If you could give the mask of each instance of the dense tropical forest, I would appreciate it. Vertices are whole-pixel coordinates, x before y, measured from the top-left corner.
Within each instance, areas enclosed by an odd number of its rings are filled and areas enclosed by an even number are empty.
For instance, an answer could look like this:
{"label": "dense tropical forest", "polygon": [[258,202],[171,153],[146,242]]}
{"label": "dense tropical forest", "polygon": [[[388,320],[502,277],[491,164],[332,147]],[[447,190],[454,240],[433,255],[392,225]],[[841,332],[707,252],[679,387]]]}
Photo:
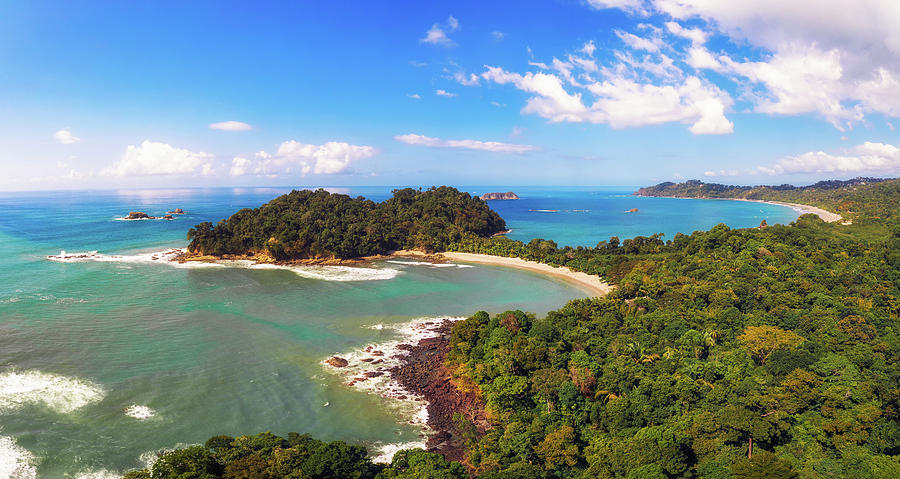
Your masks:
{"label": "dense tropical forest", "polygon": [[293,479],[410,479],[418,478],[461,479],[468,477],[462,464],[445,460],[442,456],[421,450],[409,450],[396,453],[390,465],[372,463],[364,447],[348,444],[342,441],[322,442],[304,434],[290,433],[286,439],[267,432],[251,436],[214,436],[204,444],[171,451],[160,456],[151,467],[126,473],[123,479]]}
{"label": "dense tropical forest", "polygon": [[189,251],[196,254],[221,256],[261,254],[281,261],[311,258],[353,258],[386,253],[401,249],[417,249],[429,252],[446,250],[447,245],[460,240],[464,235],[485,237],[505,230],[505,221],[480,199],[450,187],[443,186],[422,191],[409,188],[394,190],[391,198],[379,204],[361,197],[354,198],[341,194],[332,194],[322,189],[295,191],[281,196],[258,208],[241,210],[216,225],[206,222],[197,225],[188,232]]}
{"label": "dense tropical forest", "polygon": [[[792,224],[734,230],[722,224],[708,230],[666,239],[660,235],[602,241],[592,248],[559,247],[554,242],[537,239],[527,243],[466,235],[447,246],[450,250],[520,257],[601,275],[618,287],[606,297],[573,301],[542,318],[517,310],[495,315],[480,312],[453,326],[446,363],[456,387],[479,394],[491,425],[484,434],[462,414],[455,418],[457,432],[467,440],[466,471],[490,479],[533,478],[900,478],[900,179],[794,191],[799,197],[784,200],[806,202],[815,196],[823,207],[852,203],[853,225],[830,224],[806,214]],[[312,466],[324,461],[307,446],[294,454],[292,438],[262,453],[242,445],[251,439],[225,438],[191,452],[209,465],[209,476],[170,472],[168,455],[149,477],[339,477]],[[462,477],[464,469],[421,451],[400,453],[389,467],[367,465],[364,455],[358,456],[359,471],[344,477]],[[274,466],[287,456],[295,458],[289,474]],[[181,464],[200,464],[184,455]],[[358,457],[344,452],[339,461]]]}
{"label": "dense tropical forest", "polygon": [[862,219],[879,223],[889,211],[882,211],[881,206],[897,199],[900,192],[900,184],[895,180],[861,177],[843,181],[837,180],[824,180],[808,186],[798,187],[790,185],[766,186],[738,186],[707,183],[696,180],[691,180],[681,183],[664,182],[654,186],[639,189],[635,194],[645,196],[684,197],[689,198],[733,198],[790,202],[814,206],[838,213],[850,220]]}

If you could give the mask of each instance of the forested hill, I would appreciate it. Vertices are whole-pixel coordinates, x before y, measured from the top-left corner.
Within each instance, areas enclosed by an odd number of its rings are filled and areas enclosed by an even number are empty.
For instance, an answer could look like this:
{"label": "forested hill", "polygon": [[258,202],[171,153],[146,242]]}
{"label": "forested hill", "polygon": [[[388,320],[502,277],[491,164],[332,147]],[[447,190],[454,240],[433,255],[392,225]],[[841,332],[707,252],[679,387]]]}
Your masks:
{"label": "forested hill", "polygon": [[808,186],[799,187],[786,184],[770,186],[739,186],[707,183],[697,180],[691,180],[681,183],[664,182],[653,186],[641,188],[634,195],[649,196],[698,198],[734,198],[798,203],[819,207],[842,215],[846,218],[854,220],[865,217],[873,219],[882,219],[885,213],[896,214],[892,207],[887,211],[876,209],[892,203],[890,199],[896,199],[900,193],[900,179],[885,179],[860,177],[848,180],[824,180]]}
{"label": "forested hill", "polygon": [[380,203],[341,194],[332,194],[322,189],[295,191],[281,196],[258,208],[241,210],[214,226],[208,222],[199,224],[188,232],[189,250],[193,254],[214,255],[265,255],[277,260],[288,260],[314,258],[352,258],[385,253],[399,249],[420,249],[428,252],[441,251],[464,236],[488,237],[505,229],[505,221],[480,199],[450,187],[442,186],[422,191],[409,188],[394,190],[392,198]]}

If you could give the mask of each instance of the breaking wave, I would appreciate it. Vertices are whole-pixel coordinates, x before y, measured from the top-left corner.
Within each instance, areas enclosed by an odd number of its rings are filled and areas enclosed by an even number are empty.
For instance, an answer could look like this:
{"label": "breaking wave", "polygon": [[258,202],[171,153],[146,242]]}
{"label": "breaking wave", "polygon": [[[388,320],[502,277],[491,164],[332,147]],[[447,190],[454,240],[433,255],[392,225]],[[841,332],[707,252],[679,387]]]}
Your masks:
{"label": "breaking wave", "polygon": [[146,406],[140,405],[132,405],[125,409],[125,415],[139,420],[143,420],[148,419],[156,415],[156,411]]}
{"label": "breaking wave", "polygon": [[45,258],[52,261],[73,263],[78,262],[106,262],[140,264],[164,264],[178,268],[221,268],[226,267],[256,269],[275,269],[286,270],[305,278],[329,281],[353,281],[386,280],[392,279],[401,273],[398,269],[372,267],[305,265],[285,265],[257,263],[245,260],[225,260],[213,262],[188,261],[184,262],[173,261],[179,256],[184,253],[185,249],[171,249],[162,251],[127,255],[111,255],[99,253],[95,251],[72,253],[62,251],[57,255],[50,255]]}
{"label": "breaking wave", "polygon": [[[429,431],[427,424],[428,419],[427,402],[424,398],[407,390],[392,377],[389,370],[402,364],[403,358],[409,354],[407,346],[417,344],[423,340],[437,336],[436,330],[447,320],[454,321],[465,319],[460,317],[425,317],[397,325],[388,326],[376,325],[386,329],[393,329],[397,334],[397,339],[368,346],[360,350],[334,355],[347,360],[347,365],[343,367],[336,367],[329,364],[328,359],[321,361],[325,368],[331,372],[342,376],[347,380],[346,385],[368,393],[373,393],[390,400],[393,407],[399,415],[407,419],[408,424],[421,427],[424,433]],[[390,456],[397,450],[412,446],[385,444],[383,448],[394,448]],[[378,457],[386,456],[384,452],[380,452]]]}
{"label": "breaking wave", "polygon": [[19,446],[13,438],[6,436],[0,436],[0,478],[7,479],[37,479],[37,472],[35,464],[35,457],[30,452]]}
{"label": "breaking wave", "polygon": [[8,371],[0,374],[0,412],[14,410],[27,405],[42,405],[58,413],[70,413],[87,405],[100,401],[105,395],[104,390],[98,385],[92,382],[77,378],[51,374],[38,371]]}

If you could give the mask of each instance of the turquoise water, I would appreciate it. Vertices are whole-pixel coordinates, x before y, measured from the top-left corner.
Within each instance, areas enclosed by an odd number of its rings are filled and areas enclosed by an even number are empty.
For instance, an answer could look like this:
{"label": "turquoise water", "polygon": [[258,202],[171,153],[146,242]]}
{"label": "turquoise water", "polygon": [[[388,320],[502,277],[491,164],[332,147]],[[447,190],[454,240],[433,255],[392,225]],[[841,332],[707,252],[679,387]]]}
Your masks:
{"label": "turquoise water", "polygon": [[[418,406],[346,386],[348,377],[322,365],[323,359],[399,338],[402,326],[417,318],[467,315],[479,309],[497,312],[516,307],[541,314],[585,293],[571,286],[527,272],[494,267],[433,267],[412,263],[382,262],[360,272],[339,270],[263,270],[244,267],[182,268],[146,259],[143,253],[184,246],[186,229],[200,221],[215,221],[243,207],[256,206],[287,190],[273,189],[210,189],[0,194],[0,396],[0,479],[18,467],[25,477],[110,477],[140,465],[158,449],[200,442],[215,434],[308,432],[321,439],[341,439],[366,444],[376,450],[386,445],[421,442],[421,426],[407,422]],[[748,203],[642,199],[578,189],[550,191],[533,189],[520,192],[524,201],[491,203],[508,221],[515,238],[542,236],[566,244],[592,244],[609,236],[698,229],[723,220],[736,226],[757,225],[761,208],[769,222],[790,221],[797,215],[789,209]],[[132,209],[157,215],[179,206],[188,213],[172,221],[116,221]],[[109,261],[53,262],[43,257],[60,252],[99,251]],[[389,188],[358,188],[348,192],[381,200],[389,194]],[[559,213],[534,213],[527,209],[560,209]],[[640,214],[620,214],[626,207],[639,207]],[[582,214],[561,211],[590,209]]]}

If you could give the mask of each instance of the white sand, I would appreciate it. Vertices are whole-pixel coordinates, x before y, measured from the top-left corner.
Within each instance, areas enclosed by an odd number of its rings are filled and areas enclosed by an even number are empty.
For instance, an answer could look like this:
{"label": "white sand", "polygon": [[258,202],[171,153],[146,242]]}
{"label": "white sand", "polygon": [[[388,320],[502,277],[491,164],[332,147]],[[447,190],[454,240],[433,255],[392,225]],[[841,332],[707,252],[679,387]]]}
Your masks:
{"label": "white sand", "polygon": [[596,296],[604,296],[615,287],[604,282],[599,277],[580,272],[575,272],[566,267],[556,267],[549,265],[521,259],[481,254],[450,252],[445,252],[438,255],[451,261],[455,261],[513,268],[532,271],[552,276],[578,286]]}

